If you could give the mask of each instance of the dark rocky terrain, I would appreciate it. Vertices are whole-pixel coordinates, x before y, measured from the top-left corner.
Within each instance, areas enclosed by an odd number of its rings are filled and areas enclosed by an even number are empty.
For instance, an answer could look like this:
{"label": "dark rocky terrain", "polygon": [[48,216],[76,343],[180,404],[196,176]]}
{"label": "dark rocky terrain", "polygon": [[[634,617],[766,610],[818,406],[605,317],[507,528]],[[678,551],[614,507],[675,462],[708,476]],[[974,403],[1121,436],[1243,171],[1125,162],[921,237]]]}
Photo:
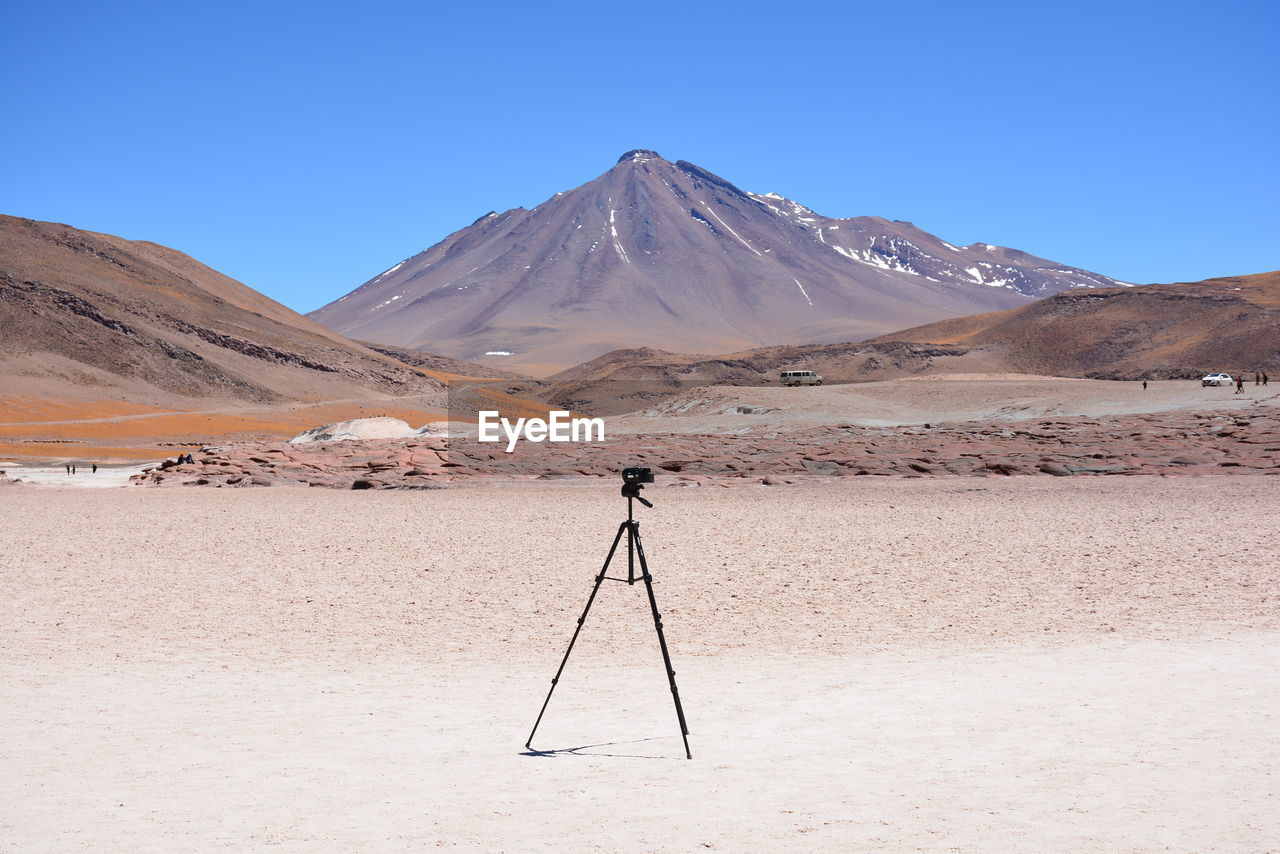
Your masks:
{"label": "dark rocky terrain", "polygon": [[1068,288],[1114,286],[1114,279],[987,243],[956,247],[907,223],[874,217],[829,218],[776,194],[752,194],[689,162],[669,162],[650,150],[627,151],[606,174],[533,208],[491,213],[308,315],[330,328],[359,339],[406,347],[419,347],[544,375],[622,347],[648,346],[676,352],[729,352],[762,345],[854,341],[934,320],[1020,305]]}

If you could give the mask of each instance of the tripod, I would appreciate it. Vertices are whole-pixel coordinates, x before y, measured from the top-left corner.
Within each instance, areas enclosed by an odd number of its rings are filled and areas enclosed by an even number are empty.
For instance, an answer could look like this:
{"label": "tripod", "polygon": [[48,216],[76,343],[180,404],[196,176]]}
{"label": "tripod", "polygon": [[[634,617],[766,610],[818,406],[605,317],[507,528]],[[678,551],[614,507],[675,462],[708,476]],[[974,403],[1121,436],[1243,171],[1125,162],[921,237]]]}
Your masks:
{"label": "tripod", "polygon": [[[633,501],[637,500],[647,507],[654,506],[639,494],[644,484],[634,481],[625,472],[622,495],[628,499],[628,519],[620,524],[602,568],[598,574],[582,615],[577,622],[577,626],[555,676],[551,681],[551,686],[525,747],[532,750],[531,743],[597,594],[604,580],[621,581],[633,586],[638,579],[644,582],[680,728],[687,758],[691,759],[688,741],[688,731],[663,630],[661,618],[653,589],[653,582],[644,553],[640,537],[639,522],[633,518]],[[625,532],[627,539],[627,553],[628,573],[626,578],[613,577],[606,574]],[[640,575],[636,575],[636,560],[638,556]],[[650,483],[653,477],[644,469]]]}

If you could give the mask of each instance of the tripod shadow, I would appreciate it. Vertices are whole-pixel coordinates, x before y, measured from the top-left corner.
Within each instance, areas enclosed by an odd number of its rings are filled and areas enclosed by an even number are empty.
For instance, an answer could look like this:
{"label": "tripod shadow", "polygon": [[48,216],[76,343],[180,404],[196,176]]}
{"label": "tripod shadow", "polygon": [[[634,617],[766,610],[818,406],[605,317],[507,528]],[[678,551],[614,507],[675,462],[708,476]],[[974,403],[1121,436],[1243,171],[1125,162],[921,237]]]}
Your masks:
{"label": "tripod shadow", "polygon": [[528,757],[548,757],[563,756],[626,758],[661,760],[683,760],[683,756],[661,756],[629,753],[596,751],[595,748],[610,748],[656,741],[669,741],[670,737],[651,737],[643,739],[584,745],[568,748],[545,750],[527,749],[519,754]]}

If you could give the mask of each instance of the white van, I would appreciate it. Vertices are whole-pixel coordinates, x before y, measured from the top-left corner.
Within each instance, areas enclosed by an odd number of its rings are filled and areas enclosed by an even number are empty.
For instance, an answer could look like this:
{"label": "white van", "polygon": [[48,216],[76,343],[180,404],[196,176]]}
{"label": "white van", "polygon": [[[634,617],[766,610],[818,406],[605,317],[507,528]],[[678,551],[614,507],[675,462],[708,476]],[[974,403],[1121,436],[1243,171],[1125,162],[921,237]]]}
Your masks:
{"label": "white van", "polygon": [[813,371],[807,370],[790,370],[786,371],[782,371],[780,376],[781,382],[784,386],[821,385],[823,381],[822,377]]}

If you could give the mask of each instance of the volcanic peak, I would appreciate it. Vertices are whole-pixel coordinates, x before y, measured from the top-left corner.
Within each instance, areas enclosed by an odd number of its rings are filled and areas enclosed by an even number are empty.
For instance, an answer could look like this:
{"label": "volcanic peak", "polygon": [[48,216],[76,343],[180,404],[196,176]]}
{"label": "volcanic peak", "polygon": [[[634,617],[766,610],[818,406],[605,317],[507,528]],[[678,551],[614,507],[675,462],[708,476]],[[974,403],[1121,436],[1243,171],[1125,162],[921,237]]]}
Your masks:
{"label": "volcanic peak", "polygon": [[663,159],[656,151],[645,149],[634,149],[624,153],[618,158],[617,163],[632,162],[643,162],[648,160]]}

